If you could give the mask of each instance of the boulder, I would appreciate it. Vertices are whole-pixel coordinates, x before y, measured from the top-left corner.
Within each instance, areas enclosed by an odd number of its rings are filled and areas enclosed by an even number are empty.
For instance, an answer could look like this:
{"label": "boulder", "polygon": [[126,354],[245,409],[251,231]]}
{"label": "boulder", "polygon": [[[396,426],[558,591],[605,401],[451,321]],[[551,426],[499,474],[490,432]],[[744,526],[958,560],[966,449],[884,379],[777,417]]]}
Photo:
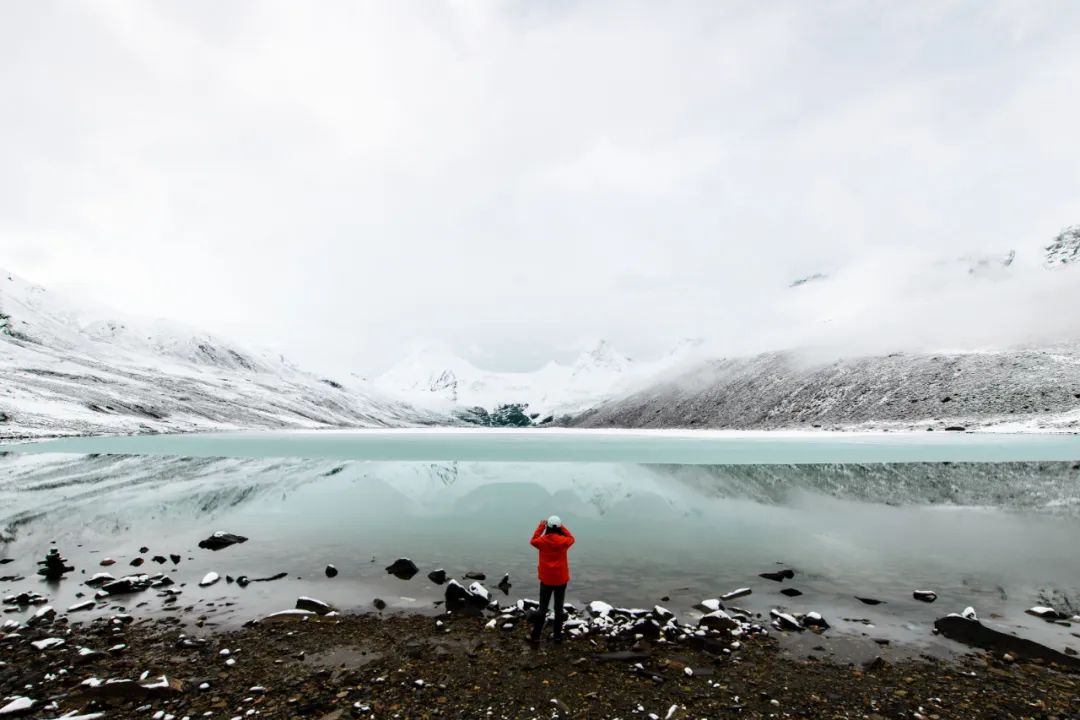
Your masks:
{"label": "boulder", "polygon": [[504,595],[508,595],[512,585],[510,581],[510,576],[507,572],[503,577],[498,584],[497,588],[502,591]]}
{"label": "boulder", "polygon": [[143,591],[149,587],[149,578],[145,575],[128,575],[114,581],[108,582],[101,586],[100,591],[106,595],[115,595],[128,594]]}
{"label": "boulder", "polygon": [[796,631],[800,632],[804,630],[802,625],[794,616],[776,609],[771,609],[770,615],[773,619],[774,627],[784,630]]}
{"label": "boulder", "polygon": [[14,696],[8,701],[0,700],[3,704],[0,708],[0,717],[5,718],[15,718],[31,712],[37,705],[37,701],[24,696]]}
{"label": "boulder", "polygon": [[722,610],[717,610],[702,617],[699,621],[699,626],[718,631],[728,631],[737,628],[739,623]]}
{"label": "boulder", "polygon": [[824,630],[829,628],[830,626],[820,613],[814,612],[810,612],[801,617],[801,624],[805,627],[815,628]]}
{"label": "boulder", "polygon": [[208,549],[213,551],[217,551],[228,547],[235,544],[247,542],[248,538],[243,536],[221,531],[216,531],[208,538],[199,542],[198,546],[203,549]]}
{"label": "boulder", "polygon": [[436,569],[428,574],[427,576],[430,581],[438,585],[441,585],[445,583],[447,579],[447,572],[443,569]]}
{"label": "boulder", "polygon": [[445,596],[446,608],[451,611],[465,610],[474,613],[481,611],[487,606],[490,600],[490,593],[478,583],[473,583],[468,590],[455,580],[451,580],[447,585]]}
{"label": "boulder", "polygon": [[1068,655],[1033,641],[1015,636],[986,626],[976,619],[970,619],[954,613],[935,621],[935,629],[948,638],[972,646],[996,652],[1007,652],[1018,657],[1055,663],[1065,668],[1080,669],[1080,658]]}
{"label": "boulder", "polygon": [[314,598],[302,596],[296,600],[296,609],[309,611],[321,615],[325,615],[335,610],[329,604]]}
{"label": "boulder", "polygon": [[482,581],[486,580],[486,574],[482,572],[474,571],[470,571],[465,573],[464,578],[478,581]]}
{"label": "boulder", "polygon": [[802,595],[803,593],[797,589],[793,588],[785,588],[780,591],[780,593],[788,597],[797,597]]}
{"label": "boulder", "polygon": [[782,582],[786,579],[794,579],[794,571],[787,569],[774,572],[767,572],[759,574],[760,577],[777,582]]}
{"label": "boulder", "polygon": [[336,577],[339,573],[338,569],[332,564],[328,564],[325,569],[325,574],[328,578],[332,578]]}
{"label": "boulder", "polygon": [[613,611],[614,607],[605,602],[598,600],[593,600],[588,605],[588,612],[594,617],[607,616]]}
{"label": "boulder", "polygon": [[916,590],[912,592],[914,598],[923,602],[932,603],[938,598],[935,592],[927,590]]}
{"label": "boulder", "polygon": [[220,580],[220,576],[215,572],[209,572],[200,580],[199,585],[201,587],[208,587],[216,583]]}
{"label": "boulder", "polygon": [[1066,614],[1049,607],[1040,606],[1036,606],[1025,611],[1026,613],[1048,621],[1068,620],[1070,616]]}
{"label": "boulder", "polygon": [[416,565],[409,558],[400,558],[390,565],[386,567],[386,572],[404,580],[408,580],[415,576],[419,571]]}
{"label": "boulder", "polygon": [[85,581],[85,584],[90,587],[96,588],[100,587],[109,582],[115,581],[117,579],[110,573],[102,572],[94,574],[90,579]]}

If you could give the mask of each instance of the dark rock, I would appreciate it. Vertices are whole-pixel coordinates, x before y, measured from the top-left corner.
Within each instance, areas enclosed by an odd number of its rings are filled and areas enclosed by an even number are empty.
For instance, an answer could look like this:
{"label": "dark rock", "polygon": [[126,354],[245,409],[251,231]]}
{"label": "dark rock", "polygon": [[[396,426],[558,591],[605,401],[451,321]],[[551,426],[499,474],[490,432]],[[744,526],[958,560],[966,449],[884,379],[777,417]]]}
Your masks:
{"label": "dark rock", "polygon": [[135,557],[130,563],[131,566],[138,567],[144,564],[145,560],[141,557]]}
{"label": "dark rock", "polygon": [[809,612],[800,618],[802,626],[822,630],[829,629],[830,626],[824,618],[817,612]]}
{"label": "dark rock", "polygon": [[800,632],[804,630],[803,626],[790,614],[774,609],[770,611],[770,615],[773,619],[775,625],[782,629],[796,631]]}
{"label": "dark rock", "polygon": [[149,578],[144,575],[135,575],[133,576],[126,576],[112,582],[107,582],[101,587],[101,591],[111,595],[116,595],[129,594],[143,591],[149,587]]}
{"label": "dark rock", "polygon": [[760,577],[777,582],[782,582],[786,579],[793,579],[795,574],[793,570],[787,569],[776,572],[768,572],[759,574]]}
{"label": "dark rock", "polygon": [[1050,607],[1032,607],[1025,611],[1028,614],[1051,622],[1063,620],[1068,620],[1071,616],[1065,613],[1060,612]]}
{"label": "dark rock", "polygon": [[13,558],[0,558],[0,565],[8,564],[9,563],[13,562]]}
{"label": "dark rock", "polygon": [[945,431],[966,431],[966,426],[948,426],[944,427]]}
{"label": "dark rock", "polygon": [[174,565],[178,565],[181,560],[181,556],[177,554],[169,554],[169,558]]}
{"label": "dark rock", "polygon": [[214,551],[220,550],[235,544],[246,542],[249,538],[230,533],[219,531],[214,533],[208,538],[199,542],[198,546],[203,549],[208,549]]}
{"label": "dark rock", "polygon": [[325,574],[328,578],[332,578],[336,577],[339,573],[338,569],[332,564],[328,564],[325,569]]}
{"label": "dark rock", "polygon": [[486,580],[486,574],[482,572],[471,571],[464,574],[464,578],[472,580],[481,581]]}
{"label": "dark rock", "polygon": [[321,615],[325,615],[333,611],[333,607],[323,601],[308,597],[299,597],[296,602],[296,609],[309,611]]}
{"label": "dark rock", "polygon": [[714,630],[722,631],[734,629],[738,627],[738,622],[722,610],[719,610],[703,616],[699,621],[699,625]]}
{"label": "dark rock", "polygon": [[635,635],[640,635],[650,640],[656,640],[661,635],[661,625],[651,618],[639,620],[630,626],[629,633]]}
{"label": "dark rock", "polygon": [[373,604],[377,610],[384,610],[387,606],[386,602],[378,597],[373,600]]}
{"label": "dark rock", "polygon": [[447,585],[445,593],[445,600],[446,608],[451,611],[467,611],[473,614],[477,614],[487,607],[489,600],[484,594],[467,589],[455,580],[451,580]]}
{"label": "dark rock", "polygon": [[788,597],[797,597],[802,595],[803,593],[797,589],[793,588],[785,588],[780,591],[780,593]]}
{"label": "dark rock", "polygon": [[936,592],[924,590],[916,590],[912,592],[914,598],[923,602],[930,603],[934,602],[937,598]]}
{"label": "dark rock", "polygon": [[146,546],[142,546],[139,550],[140,554],[144,554],[148,552],[150,549]]}
{"label": "dark rock", "polygon": [[868,605],[875,606],[881,604],[885,604],[885,601],[877,600],[877,599],[855,596],[857,600],[863,603]]}
{"label": "dark rock", "polygon": [[504,593],[504,595],[508,595],[510,590],[512,586],[510,579],[509,573],[505,574],[496,587]]}
{"label": "dark rock", "polygon": [[386,567],[386,573],[394,575],[400,579],[408,580],[415,576],[419,571],[416,565],[409,558],[400,558],[390,565]]}
{"label": "dark rock", "polygon": [[159,564],[164,564],[168,561],[164,556],[158,555],[152,556],[152,561]]}
{"label": "dark rock", "polygon": [[251,582],[269,582],[274,581],[285,578],[288,574],[284,572],[281,572],[274,575],[263,578],[259,578],[251,579]]}
{"label": "dark rock", "polygon": [[955,614],[935,620],[934,628],[947,638],[969,645],[996,652],[1008,652],[1019,657],[1056,663],[1061,666],[1072,669],[1080,669],[1080,658],[1074,657],[1027,639],[1017,637],[991,628],[974,619],[968,619]]}
{"label": "dark rock", "polygon": [[117,579],[109,573],[97,573],[89,579],[85,581],[85,585],[94,588],[100,587],[109,582],[113,582]]}
{"label": "dark rock", "polygon": [[247,586],[251,582],[247,576],[241,576],[237,578],[237,584],[242,588]]}
{"label": "dark rock", "polygon": [[73,571],[74,567],[67,564],[67,559],[60,556],[59,552],[57,548],[52,548],[45,557],[45,559],[36,563],[40,566],[37,573],[49,580],[58,580],[62,578],[64,574]]}
{"label": "dark rock", "polygon": [[437,569],[429,573],[427,576],[429,580],[436,584],[441,585],[445,583],[447,579],[447,574],[445,570],[441,569]]}

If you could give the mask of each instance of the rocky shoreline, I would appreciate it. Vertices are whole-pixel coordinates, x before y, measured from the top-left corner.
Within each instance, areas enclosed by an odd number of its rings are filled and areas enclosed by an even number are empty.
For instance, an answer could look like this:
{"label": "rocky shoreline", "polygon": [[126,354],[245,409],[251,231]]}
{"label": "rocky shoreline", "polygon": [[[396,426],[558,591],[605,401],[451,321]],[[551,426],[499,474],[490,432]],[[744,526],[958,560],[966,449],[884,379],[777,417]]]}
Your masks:
{"label": "rocky shoreline", "polygon": [[[546,640],[537,648],[526,643],[524,623],[508,621],[491,628],[491,619],[461,612],[434,617],[412,614],[321,615],[311,612],[289,612],[230,631],[194,635],[184,630],[178,618],[135,620],[129,616],[106,617],[83,623],[56,616],[9,630],[0,643],[0,717],[59,718],[290,718],[639,718],[762,717],[899,718],[1074,718],[1080,713],[1080,676],[1039,660],[1030,661],[990,652],[951,661],[927,658],[891,663],[879,659],[862,666],[788,655],[765,628],[743,632],[744,623],[715,623],[716,632],[668,642],[662,633],[650,640],[640,634],[580,632],[558,646]],[[636,620],[610,616],[616,609],[599,608],[592,620],[607,616],[612,624],[662,621],[655,610]]]}
{"label": "rocky shoreline", "polygon": [[[681,616],[665,607],[627,608],[596,600],[581,606],[566,604],[565,642],[526,642],[537,602],[511,598],[508,574],[488,589],[484,572],[470,571],[459,582],[442,569],[422,570],[408,558],[397,558],[384,572],[407,582],[422,572],[443,592],[432,613],[386,611],[387,604],[376,598],[374,613],[347,614],[314,596],[300,595],[292,607],[255,618],[245,604],[221,598],[184,601],[186,589],[276,580],[210,573],[172,579],[184,557],[176,553],[155,555],[143,545],[125,573],[112,574],[116,560],[100,558],[100,571],[83,577],[75,605],[60,613],[45,594],[75,580],[73,565],[54,547],[36,565],[44,588],[5,595],[0,633],[0,718],[143,718],[179,720],[201,717],[339,718],[679,718],[724,717],[941,718],[1074,718],[1080,716],[1080,656],[1067,644],[1062,652],[978,619],[974,608],[939,616],[932,631],[983,652],[951,659],[893,652],[888,640],[876,639],[881,654],[862,661],[840,650],[848,638],[817,611],[796,612],[779,605],[756,613],[744,605],[758,596],[747,586],[701,601]],[[1079,620],[1066,597],[1058,607],[1035,606],[1027,613],[1076,637]],[[803,594],[789,584],[799,573],[787,566],[759,574],[759,581],[790,599]],[[249,541],[245,536],[218,531],[197,545],[212,554]],[[214,615],[225,608],[248,622],[217,626]],[[938,600],[934,590],[914,589],[911,598],[926,605]],[[876,606],[884,600],[859,596],[861,605]],[[336,578],[339,568],[327,564],[325,578]]]}

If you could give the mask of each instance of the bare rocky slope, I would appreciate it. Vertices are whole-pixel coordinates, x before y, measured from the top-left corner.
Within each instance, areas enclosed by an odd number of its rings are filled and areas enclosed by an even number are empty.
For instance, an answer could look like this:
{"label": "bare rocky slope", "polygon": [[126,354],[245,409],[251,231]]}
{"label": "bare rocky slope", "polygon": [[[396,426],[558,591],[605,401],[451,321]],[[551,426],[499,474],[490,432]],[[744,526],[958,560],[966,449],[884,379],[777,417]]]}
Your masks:
{"label": "bare rocky slope", "polygon": [[1074,347],[1053,349],[924,355],[903,353],[840,359],[814,364],[795,352],[773,352],[752,357],[710,360],[687,372],[568,419],[567,424],[579,427],[761,429],[801,428],[924,429],[968,428],[997,426],[1002,428],[1080,430],[1080,352]]}

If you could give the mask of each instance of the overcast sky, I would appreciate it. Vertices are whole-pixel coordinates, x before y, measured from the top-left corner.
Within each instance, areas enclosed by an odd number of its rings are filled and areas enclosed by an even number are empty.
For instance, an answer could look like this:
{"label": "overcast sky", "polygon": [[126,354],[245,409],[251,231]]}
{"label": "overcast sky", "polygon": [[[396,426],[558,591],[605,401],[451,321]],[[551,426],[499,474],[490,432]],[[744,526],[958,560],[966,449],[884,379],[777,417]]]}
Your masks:
{"label": "overcast sky", "polygon": [[[244,341],[279,348],[301,363],[328,369],[379,370],[421,340],[447,342],[478,363],[498,369],[527,369],[603,336],[633,356],[655,356],[683,336],[704,336],[734,346],[752,336],[774,344],[812,317],[861,308],[860,322],[894,302],[876,283],[836,284],[822,307],[791,306],[789,282],[810,273],[875,267],[880,278],[907,262],[1018,249],[1024,261],[1080,214],[1080,2],[1034,2],[570,2],[289,2],[12,0],[0,4],[0,265],[46,286],[84,295],[130,312],[172,318]],[[1030,283],[1011,290],[981,289],[980,302],[1003,301],[1022,325]]]}

